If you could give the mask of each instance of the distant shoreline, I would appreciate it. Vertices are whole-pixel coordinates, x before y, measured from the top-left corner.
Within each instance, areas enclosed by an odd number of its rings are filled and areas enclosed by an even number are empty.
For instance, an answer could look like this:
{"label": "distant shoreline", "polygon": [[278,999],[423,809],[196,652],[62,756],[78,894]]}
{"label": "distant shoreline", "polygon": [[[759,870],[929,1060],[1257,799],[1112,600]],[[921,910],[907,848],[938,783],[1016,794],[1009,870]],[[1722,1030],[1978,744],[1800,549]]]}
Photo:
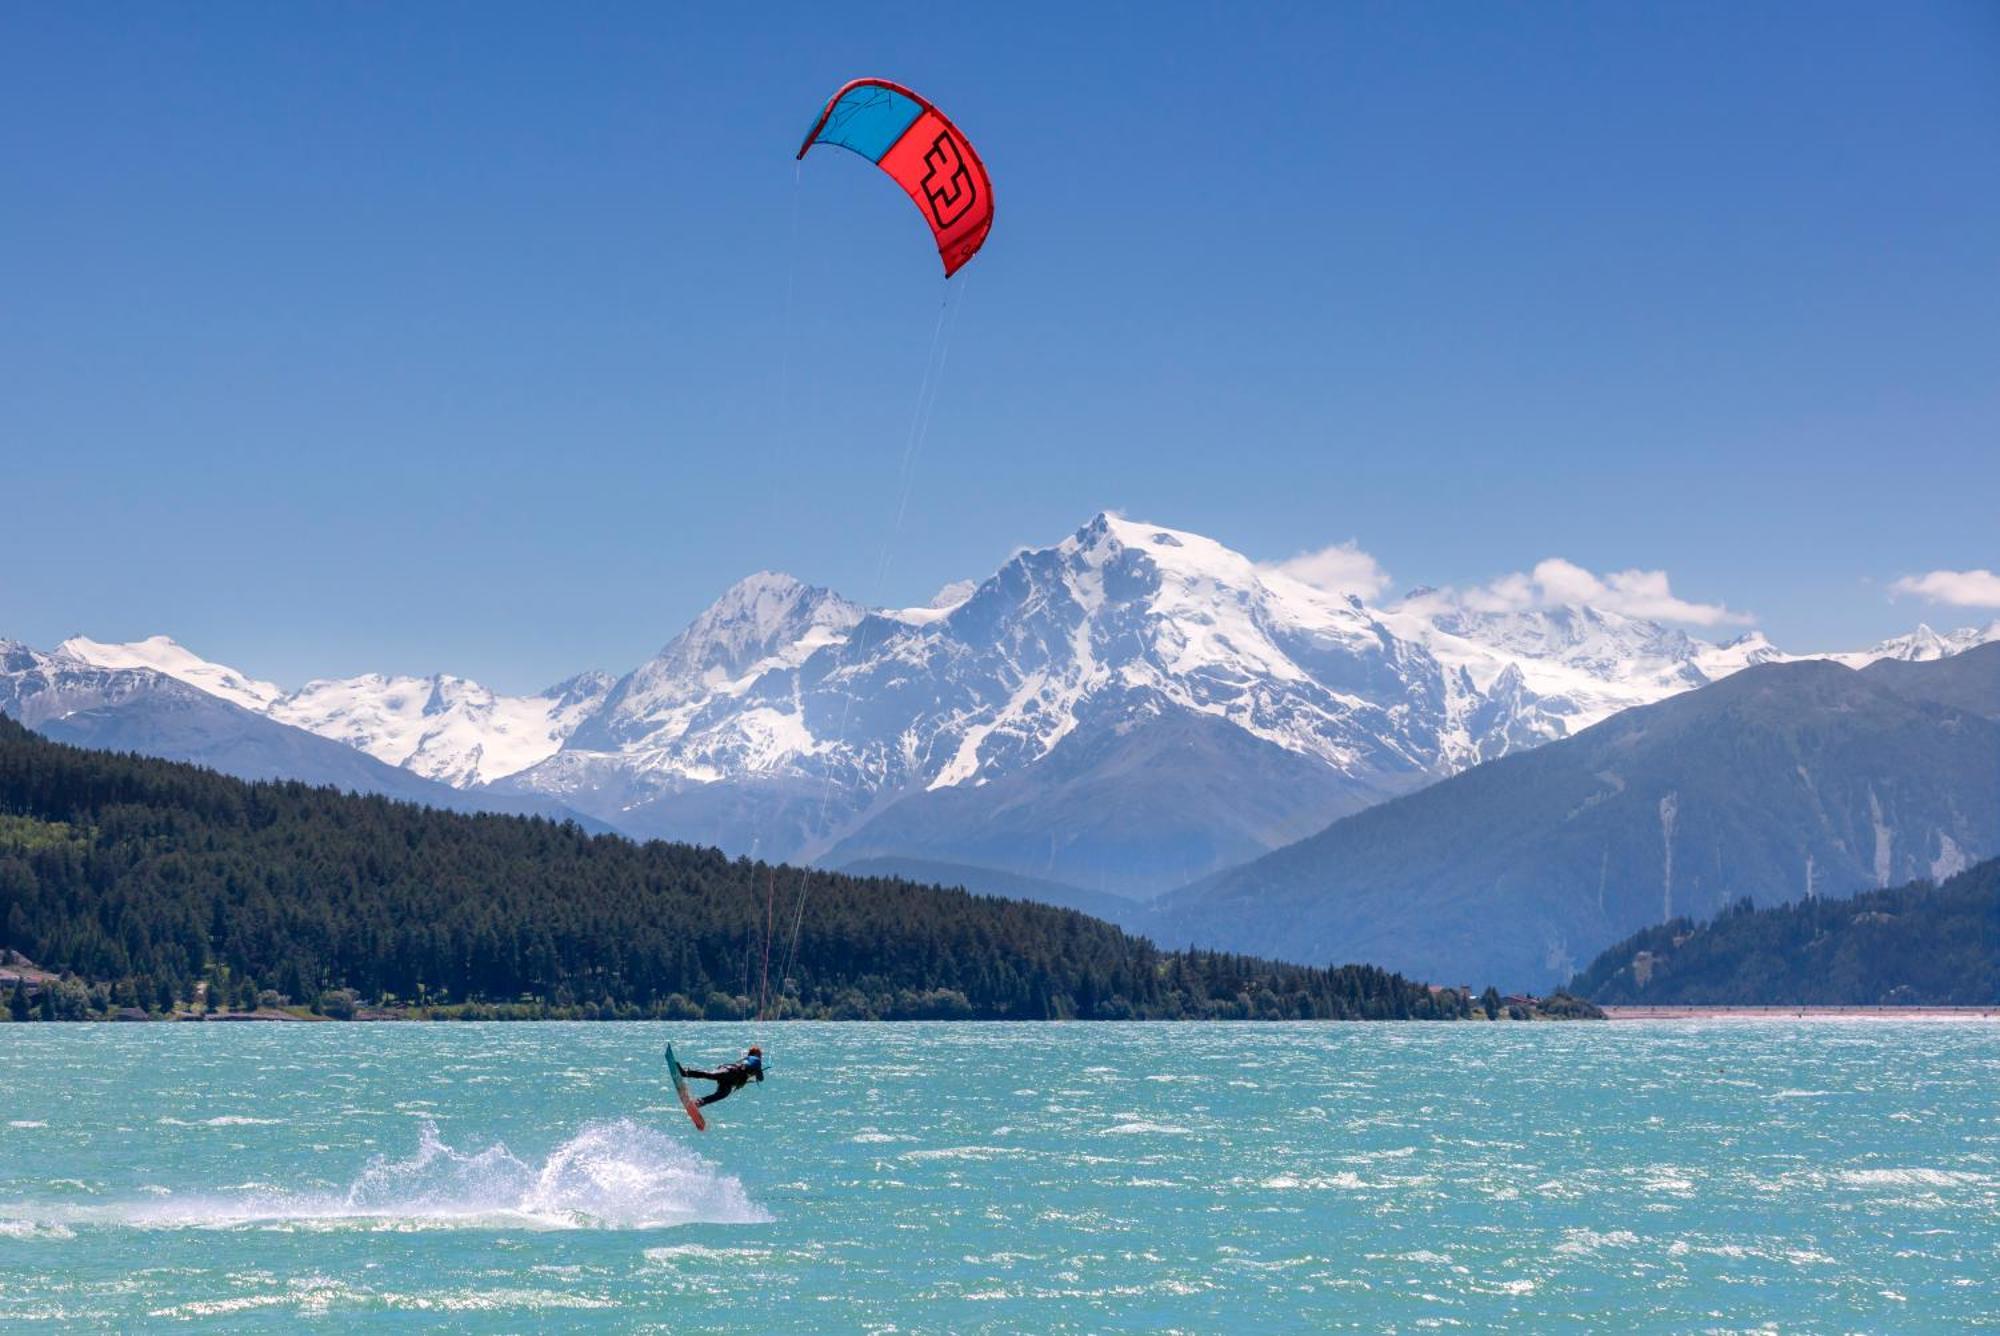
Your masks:
{"label": "distant shoreline", "polygon": [[1937,1021],[2000,1021],[2000,1003],[1986,1006],[1905,1006],[1887,1005],[1865,1006],[1817,1005],[1751,1006],[1735,1005],[1602,1005],[1606,1018],[1614,1022],[1660,1020],[1755,1021],[1810,1020]]}

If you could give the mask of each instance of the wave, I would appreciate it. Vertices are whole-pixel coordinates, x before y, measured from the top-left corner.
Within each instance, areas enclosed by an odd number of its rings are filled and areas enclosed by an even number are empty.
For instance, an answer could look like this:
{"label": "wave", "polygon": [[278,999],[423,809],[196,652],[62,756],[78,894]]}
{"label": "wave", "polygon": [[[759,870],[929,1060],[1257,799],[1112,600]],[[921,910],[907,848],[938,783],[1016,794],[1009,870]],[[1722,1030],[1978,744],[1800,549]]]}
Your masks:
{"label": "wave", "polygon": [[973,1146],[921,1149],[904,1152],[899,1158],[912,1161],[948,1160],[987,1161],[1002,1159],[1026,1158],[1029,1154],[1026,1149],[1014,1147]]}
{"label": "wave", "polygon": [[1364,1189],[1372,1186],[1350,1171],[1342,1171],[1331,1175],[1299,1175],[1283,1172],[1260,1180],[1256,1186],[1274,1190],[1353,1190]]}
{"label": "wave", "polygon": [[416,1152],[400,1161],[378,1156],[341,1192],[250,1191],[179,1195],[143,1202],[49,1210],[0,1207],[0,1229],[18,1220],[39,1225],[109,1224],[148,1228],[342,1228],[409,1229],[505,1227],[644,1230],[696,1223],[762,1223],[771,1218],[750,1201],[740,1181],[656,1129],[623,1119],[586,1125],[536,1165],[523,1161],[498,1142],[478,1151],[460,1151],[445,1142],[433,1123],[423,1123]]}
{"label": "wave", "polygon": [[1972,1172],[1917,1167],[1842,1171],[1835,1175],[1837,1181],[1850,1186],[1921,1186],[1932,1187],[1981,1186],[1990,1181],[1988,1175]]}

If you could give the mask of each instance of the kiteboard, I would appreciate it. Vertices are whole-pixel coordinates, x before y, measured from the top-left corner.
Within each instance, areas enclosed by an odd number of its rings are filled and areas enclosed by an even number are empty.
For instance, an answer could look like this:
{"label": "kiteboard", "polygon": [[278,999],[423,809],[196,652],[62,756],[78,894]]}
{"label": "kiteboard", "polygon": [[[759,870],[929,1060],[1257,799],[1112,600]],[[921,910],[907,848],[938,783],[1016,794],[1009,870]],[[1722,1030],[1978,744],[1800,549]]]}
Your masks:
{"label": "kiteboard", "polygon": [[690,1091],[682,1069],[675,1057],[670,1044],[665,1049],[664,1058],[677,1094],[686,1112],[698,1131],[706,1131],[705,1118]]}

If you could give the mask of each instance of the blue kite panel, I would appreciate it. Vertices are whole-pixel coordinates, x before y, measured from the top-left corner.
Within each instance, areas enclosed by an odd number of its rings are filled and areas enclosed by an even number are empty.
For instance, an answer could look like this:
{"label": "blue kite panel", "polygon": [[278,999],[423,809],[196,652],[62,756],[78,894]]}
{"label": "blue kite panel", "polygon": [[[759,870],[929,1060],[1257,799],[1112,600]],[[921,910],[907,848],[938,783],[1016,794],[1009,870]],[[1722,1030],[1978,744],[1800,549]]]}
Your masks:
{"label": "blue kite panel", "polygon": [[814,142],[844,146],[873,162],[878,162],[923,112],[919,103],[895,91],[877,86],[865,86],[850,90],[835,104]]}

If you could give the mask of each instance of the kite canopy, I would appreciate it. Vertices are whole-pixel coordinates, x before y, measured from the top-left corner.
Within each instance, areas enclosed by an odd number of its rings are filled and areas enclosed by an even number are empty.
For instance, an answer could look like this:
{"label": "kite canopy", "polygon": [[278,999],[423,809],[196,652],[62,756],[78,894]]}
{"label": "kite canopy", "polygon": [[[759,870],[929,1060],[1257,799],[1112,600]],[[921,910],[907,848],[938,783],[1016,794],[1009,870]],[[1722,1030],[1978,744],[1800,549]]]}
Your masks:
{"label": "kite canopy", "polygon": [[947,278],[965,264],[983,245],[992,226],[993,208],[990,182],[981,160],[960,131],[929,102],[908,89],[883,79],[863,78],[848,83],[832,97],[796,155],[801,159],[816,144],[840,145],[873,162],[898,182],[919,208],[933,232]]}

